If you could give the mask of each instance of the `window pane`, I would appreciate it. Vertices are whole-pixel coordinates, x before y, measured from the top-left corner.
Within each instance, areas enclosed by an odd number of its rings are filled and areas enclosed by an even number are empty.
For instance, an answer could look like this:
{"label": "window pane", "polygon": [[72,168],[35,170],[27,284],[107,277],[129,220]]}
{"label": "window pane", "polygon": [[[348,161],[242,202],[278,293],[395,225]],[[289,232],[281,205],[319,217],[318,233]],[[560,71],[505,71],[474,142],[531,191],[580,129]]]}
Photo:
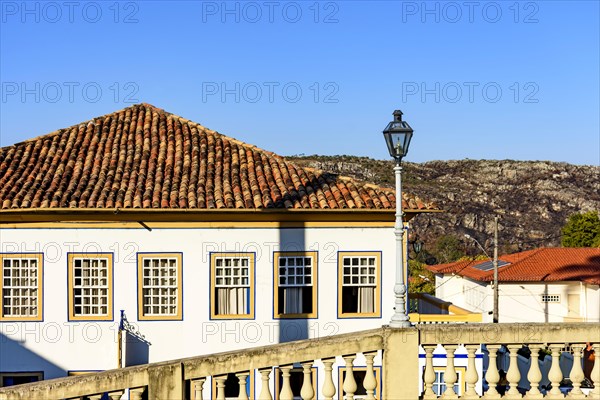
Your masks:
{"label": "window pane", "polygon": [[3,287],[2,293],[4,305],[2,311],[2,315],[8,317],[38,317],[37,307],[38,297],[38,280],[36,280],[38,264],[37,259],[24,257],[15,258],[5,257],[2,263],[2,273],[4,277],[2,281]]}
{"label": "window pane", "polygon": [[[177,280],[178,267],[177,269],[178,258],[149,258],[144,260],[144,265],[152,269],[152,275],[158,278],[149,280],[144,279],[142,282],[142,290],[147,291],[152,290],[152,296],[147,296],[143,297],[144,306],[143,313],[146,316],[178,315],[177,305],[178,289]],[[173,304],[173,307],[149,307],[156,304]],[[220,267],[216,271],[216,276],[220,276],[224,273]],[[218,282],[221,278],[216,278]]]}

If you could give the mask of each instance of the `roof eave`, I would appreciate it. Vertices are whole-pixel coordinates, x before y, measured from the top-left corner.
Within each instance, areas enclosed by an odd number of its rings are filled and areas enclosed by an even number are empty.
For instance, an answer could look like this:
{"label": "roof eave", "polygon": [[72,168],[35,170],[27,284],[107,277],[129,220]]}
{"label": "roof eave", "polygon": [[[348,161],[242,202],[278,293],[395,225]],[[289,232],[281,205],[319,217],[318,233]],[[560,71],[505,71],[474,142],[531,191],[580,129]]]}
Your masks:
{"label": "roof eave", "polygon": [[[231,221],[353,221],[389,222],[394,220],[396,210],[390,209],[291,209],[275,208],[253,209],[150,209],[116,208],[112,209],[100,208],[35,208],[33,209],[16,209],[0,210],[0,223],[39,222],[72,221],[127,221],[190,222]],[[435,213],[442,212],[442,210],[423,210],[405,209],[406,220],[410,220],[416,215],[422,213]]]}

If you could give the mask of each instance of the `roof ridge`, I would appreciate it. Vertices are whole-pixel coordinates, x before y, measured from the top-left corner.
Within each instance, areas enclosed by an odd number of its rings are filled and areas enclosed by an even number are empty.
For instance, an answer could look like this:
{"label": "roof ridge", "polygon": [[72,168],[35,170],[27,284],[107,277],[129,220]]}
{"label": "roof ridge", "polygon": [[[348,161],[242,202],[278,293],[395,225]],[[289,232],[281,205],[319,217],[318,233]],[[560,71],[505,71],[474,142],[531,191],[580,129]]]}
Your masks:
{"label": "roof ridge", "polygon": [[[6,146],[0,147],[5,149],[10,147],[45,139],[63,133],[73,128],[83,125],[95,124],[95,121],[116,115],[131,109],[148,108],[160,114],[177,119],[180,123],[191,124],[196,126],[209,133],[217,135],[224,138],[233,143],[265,153],[266,155],[273,156],[277,158],[285,158],[273,152],[261,148],[253,144],[247,143],[238,139],[211,129],[199,123],[146,102],[140,102],[115,111],[91,118],[69,126],[52,131],[48,133],[31,138]],[[286,162],[292,163],[296,168],[301,168],[287,159]]]}
{"label": "roof ridge", "polygon": [[[265,155],[281,159],[285,158],[278,154],[255,145],[230,136],[209,128],[200,123],[171,112],[165,110],[152,105],[148,103],[141,103],[136,106],[145,106],[153,109],[158,112],[163,113],[173,118],[175,118],[181,123],[194,125],[209,133],[220,136],[237,145],[258,151],[265,154]],[[302,168],[297,165],[285,159],[286,162],[290,163],[297,168]],[[120,110],[116,112],[123,111]]]}

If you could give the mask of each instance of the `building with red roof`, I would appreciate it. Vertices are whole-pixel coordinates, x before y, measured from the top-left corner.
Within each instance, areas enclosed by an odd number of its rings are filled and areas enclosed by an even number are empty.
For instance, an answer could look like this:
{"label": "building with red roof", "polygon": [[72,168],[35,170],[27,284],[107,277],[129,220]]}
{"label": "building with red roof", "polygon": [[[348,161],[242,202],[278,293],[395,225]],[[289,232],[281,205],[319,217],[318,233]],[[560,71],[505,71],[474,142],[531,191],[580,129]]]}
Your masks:
{"label": "building with red roof", "polygon": [[[80,371],[96,371],[149,362],[155,362],[379,327],[393,315],[396,252],[394,230],[396,196],[393,190],[315,169],[298,166],[283,157],[148,104],[139,104],[0,149],[0,337],[0,386],[61,377]],[[419,213],[441,212],[436,205],[405,192],[401,196],[406,222]],[[119,330],[129,335],[120,342],[115,334]],[[239,389],[234,374],[227,385]],[[297,140],[282,133],[277,140]]]}
{"label": "building with red roof", "polygon": [[[500,256],[498,269],[499,291],[499,322],[570,322],[579,321],[598,322],[600,318],[600,248],[540,248],[522,252]],[[436,274],[436,296],[459,306],[483,313],[490,321],[493,308],[493,264],[491,260],[459,261],[452,263],[429,266],[429,270]]]}

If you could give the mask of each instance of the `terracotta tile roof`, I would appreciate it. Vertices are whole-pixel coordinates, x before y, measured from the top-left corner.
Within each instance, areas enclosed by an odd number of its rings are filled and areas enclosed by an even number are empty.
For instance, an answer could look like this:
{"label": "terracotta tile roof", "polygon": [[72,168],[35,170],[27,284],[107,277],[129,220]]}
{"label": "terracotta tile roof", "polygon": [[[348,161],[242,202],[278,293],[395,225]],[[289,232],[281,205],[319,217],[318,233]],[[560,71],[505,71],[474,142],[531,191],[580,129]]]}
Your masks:
{"label": "terracotta tile roof", "polygon": [[[193,122],[147,104],[139,104],[89,121],[11,146],[0,148],[0,203],[2,209],[69,208],[238,209],[282,208],[290,209],[393,209],[395,205],[394,192],[320,171],[299,167],[275,154],[218,133]],[[403,194],[403,207],[414,212],[436,210],[436,206],[411,195]]]}
{"label": "terracotta tile roof", "polygon": [[[498,259],[510,264],[498,268],[498,277],[500,282],[567,281],[582,281],[600,286],[600,248],[540,248],[532,250],[502,256]],[[460,261],[452,263],[429,266],[429,270],[438,274],[455,274],[480,281],[493,281],[493,270],[484,271],[475,268],[488,260],[478,260],[476,261]]]}

